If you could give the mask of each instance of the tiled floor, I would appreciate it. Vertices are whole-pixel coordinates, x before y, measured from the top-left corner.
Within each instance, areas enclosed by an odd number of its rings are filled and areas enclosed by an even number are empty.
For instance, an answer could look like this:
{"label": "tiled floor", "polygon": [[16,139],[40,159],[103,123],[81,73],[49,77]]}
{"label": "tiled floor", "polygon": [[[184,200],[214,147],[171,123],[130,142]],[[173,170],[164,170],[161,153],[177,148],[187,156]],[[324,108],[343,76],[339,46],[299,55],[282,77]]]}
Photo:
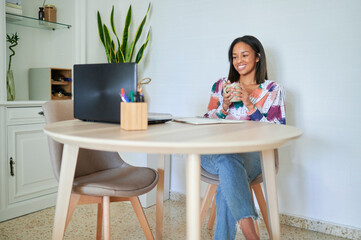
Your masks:
{"label": "tiled floor", "polygon": [[[0,223],[0,240],[44,240],[51,239],[51,233],[55,208],[50,208],[35,213]],[[124,203],[111,203],[111,231],[112,239],[118,240],[121,239],[131,240],[136,239],[145,239],[144,235],[130,204]],[[95,239],[96,229],[96,205],[82,205],[77,207],[65,235],[65,239],[80,240],[84,240]],[[163,239],[181,240],[185,239],[186,232],[185,221],[185,205],[184,201],[167,200],[164,206],[164,224]],[[322,239],[329,240],[344,239],[338,237],[305,230],[288,226],[281,225],[282,239],[313,239],[311,240]],[[154,235],[155,231],[155,206],[144,210]],[[212,239],[213,231],[206,229],[205,223],[202,229],[202,239]],[[261,239],[269,239],[264,223],[260,223]],[[244,239],[241,233],[238,233],[236,239]]]}

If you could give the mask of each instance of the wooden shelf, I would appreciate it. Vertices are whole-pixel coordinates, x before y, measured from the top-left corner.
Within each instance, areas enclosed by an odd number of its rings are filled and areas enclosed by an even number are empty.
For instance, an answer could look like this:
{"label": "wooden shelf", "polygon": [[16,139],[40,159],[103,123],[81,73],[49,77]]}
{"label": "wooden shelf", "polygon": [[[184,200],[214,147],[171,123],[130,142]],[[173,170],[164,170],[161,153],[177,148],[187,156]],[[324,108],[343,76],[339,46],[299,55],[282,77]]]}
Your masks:
{"label": "wooden shelf", "polygon": [[60,97],[52,95],[51,98],[51,100],[69,100],[73,97],[69,96],[64,96]]}
{"label": "wooden shelf", "polygon": [[52,80],[51,83],[53,85],[67,85],[71,84],[71,82],[65,81],[56,81]]}
{"label": "wooden shelf", "polygon": [[[72,80],[71,82],[72,74],[72,69],[58,68],[31,68],[29,71],[29,100],[59,100],[72,99],[72,96],[66,96],[64,95],[60,97],[56,94],[61,93],[68,95],[68,94],[72,95]],[[59,79],[61,81],[55,81]]]}

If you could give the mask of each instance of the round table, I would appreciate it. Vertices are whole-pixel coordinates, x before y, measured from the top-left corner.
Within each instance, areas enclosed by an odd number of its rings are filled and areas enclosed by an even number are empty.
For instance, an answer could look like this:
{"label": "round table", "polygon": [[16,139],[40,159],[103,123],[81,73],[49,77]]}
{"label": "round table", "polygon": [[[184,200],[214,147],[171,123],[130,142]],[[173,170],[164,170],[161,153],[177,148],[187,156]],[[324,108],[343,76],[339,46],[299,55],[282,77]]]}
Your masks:
{"label": "round table", "polygon": [[[55,140],[64,144],[63,156],[59,181],[59,187],[53,233],[53,239],[62,239],[64,235],[66,217],[73,181],[78,152],[79,148],[123,152],[139,152],[161,154],[187,154],[187,199],[187,239],[200,239],[200,214],[195,214],[200,212],[200,154],[236,153],[245,152],[260,151],[262,168],[269,220],[272,235],[271,239],[280,239],[280,226],[278,212],[274,150],[280,147],[289,141],[298,138],[303,132],[299,129],[291,126],[267,123],[247,121],[243,123],[200,125],[194,125],[175,122],[170,122],[163,124],[149,125],[147,130],[139,131],[130,131],[122,130],[119,124],[96,123],[77,120],[70,120],[46,125],[44,129],[45,133]],[[163,192],[164,181],[163,176],[164,158],[160,158],[158,170],[161,175],[157,187],[157,213],[156,239],[162,239],[163,217]]]}

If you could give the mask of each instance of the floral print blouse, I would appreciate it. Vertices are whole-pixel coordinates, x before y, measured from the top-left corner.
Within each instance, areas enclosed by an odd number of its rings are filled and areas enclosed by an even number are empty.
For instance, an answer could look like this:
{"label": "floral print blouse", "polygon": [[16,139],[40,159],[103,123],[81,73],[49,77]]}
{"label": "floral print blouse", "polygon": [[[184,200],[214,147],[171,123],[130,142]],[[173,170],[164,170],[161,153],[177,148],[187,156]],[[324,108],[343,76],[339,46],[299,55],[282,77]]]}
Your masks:
{"label": "floral print blouse", "polygon": [[212,89],[210,100],[208,106],[208,112],[203,116],[210,118],[220,118],[240,120],[247,120],[267,122],[285,124],[285,92],[282,86],[271,80],[267,80],[263,83],[249,95],[251,102],[255,105],[255,109],[251,113],[245,105],[244,105],[242,101],[233,103],[230,105],[228,114],[226,115],[222,113],[223,93],[222,85],[227,81],[225,77],[215,82]]}

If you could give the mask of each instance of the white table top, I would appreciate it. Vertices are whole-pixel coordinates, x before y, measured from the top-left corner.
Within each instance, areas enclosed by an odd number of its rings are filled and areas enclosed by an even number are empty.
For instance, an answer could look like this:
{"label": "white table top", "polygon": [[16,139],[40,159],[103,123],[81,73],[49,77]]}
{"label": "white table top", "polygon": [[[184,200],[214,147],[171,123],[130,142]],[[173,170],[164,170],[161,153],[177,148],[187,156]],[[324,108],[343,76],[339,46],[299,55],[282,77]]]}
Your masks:
{"label": "white table top", "polygon": [[163,124],[149,125],[147,130],[141,131],[130,131],[122,130],[119,124],[114,124],[87,122],[76,120],[70,120],[68,121],[58,122],[47,125],[44,129],[44,132],[59,142],[81,147],[101,150],[135,152],[159,153],[164,154],[174,153],[183,154],[207,154],[257,151],[278,148],[288,141],[299,137],[303,132],[299,129],[291,126],[267,123],[248,121],[244,123],[234,124],[194,125],[174,122],[170,122]]}

